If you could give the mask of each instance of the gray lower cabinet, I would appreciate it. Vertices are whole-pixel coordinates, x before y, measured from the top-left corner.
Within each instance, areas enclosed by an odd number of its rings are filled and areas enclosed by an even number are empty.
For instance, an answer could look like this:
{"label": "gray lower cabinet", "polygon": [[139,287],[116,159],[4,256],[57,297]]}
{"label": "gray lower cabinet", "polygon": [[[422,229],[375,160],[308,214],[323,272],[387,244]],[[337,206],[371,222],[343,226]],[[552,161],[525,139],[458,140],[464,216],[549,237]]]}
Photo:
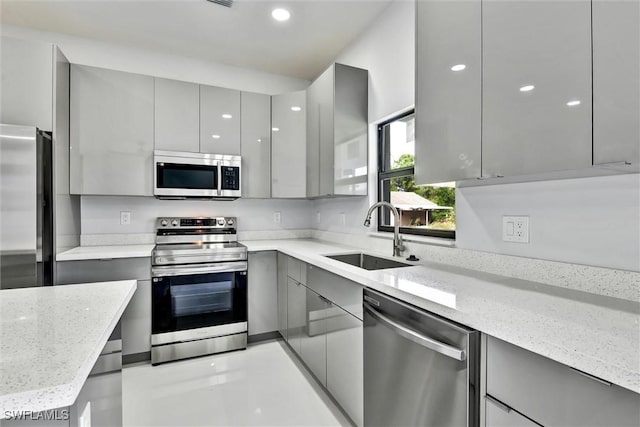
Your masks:
{"label": "gray lower cabinet", "polygon": [[332,303],[327,314],[325,323],[327,332],[326,339],[326,386],[329,391],[339,403],[355,424],[360,427],[364,425],[363,410],[363,322]]}
{"label": "gray lower cabinet", "polygon": [[42,130],[53,131],[53,105],[52,98],[54,89],[53,82],[54,47],[52,44],[3,36],[1,40],[0,59],[0,110],[0,123],[6,124],[30,126],[36,126]]}
{"label": "gray lower cabinet", "polygon": [[588,169],[592,164],[591,0],[539,2],[521,1],[484,1],[482,7],[482,174],[486,177],[523,175],[556,171]]}
{"label": "gray lower cabinet", "polygon": [[243,198],[270,198],[271,192],[271,96],[262,94],[241,92],[241,144],[242,168],[241,185]]}
{"label": "gray lower cabinet", "polygon": [[152,291],[151,276],[151,264],[149,256],[140,258],[128,258],[97,260],[67,261],[56,262],[56,285],[123,280],[137,280],[137,288],[121,319],[122,356],[134,356],[134,360],[145,360],[150,358],[151,324],[151,295]]}
{"label": "gray lower cabinet", "polygon": [[292,349],[299,355],[301,351],[301,343],[303,334],[306,327],[306,304],[307,302],[306,287],[288,277],[287,286],[287,340]]}
{"label": "gray lower cabinet", "polygon": [[363,294],[363,286],[323,269],[306,264],[306,285],[311,289],[329,300],[347,312],[359,319],[362,320],[363,316],[362,302]]}
{"label": "gray lower cabinet", "polygon": [[300,346],[300,356],[320,383],[326,387],[327,373],[326,330],[326,324],[330,305],[326,299],[306,287],[306,301],[305,324],[302,330]]}
{"label": "gray lower cabinet", "polygon": [[231,89],[210,86],[200,85],[200,152],[214,154],[241,155],[240,140],[240,116],[241,110],[240,105],[241,101],[240,91]]}
{"label": "gray lower cabinet", "polygon": [[155,77],[154,82],[155,87],[154,108],[154,146],[156,150],[161,150],[185,152],[199,152],[199,84]]}
{"label": "gray lower cabinet", "polygon": [[277,257],[277,292],[278,330],[281,336],[287,341],[287,295],[288,283],[287,268],[288,256],[278,252]]}
{"label": "gray lower cabinet", "polygon": [[306,198],[306,167],[307,163],[306,152],[306,90],[272,96],[272,115],[271,160],[271,195],[275,198]]}
{"label": "gray lower cabinet", "polygon": [[638,168],[640,161],[640,125],[638,121],[640,114],[640,21],[640,2],[631,0],[592,0],[593,60],[593,145],[594,165],[627,162]]}
{"label": "gray lower cabinet", "polygon": [[70,86],[70,189],[72,194],[89,195],[112,195],[153,196],[153,191],[154,107],[154,77],[72,64],[71,69]]}
{"label": "gray lower cabinet", "polygon": [[278,327],[278,298],[277,267],[276,252],[271,251],[265,252],[250,253],[248,260],[248,335],[251,336],[277,331]]}
{"label": "gray lower cabinet", "polygon": [[496,416],[497,412],[490,406],[496,403],[489,401],[493,398],[500,402],[503,410],[514,410],[539,424],[546,426],[640,426],[640,395],[607,382],[582,373],[562,364],[492,337],[487,337],[487,374],[486,378],[487,393],[490,397],[487,401],[487,416],[493,412],[494,425],[499,426],[505,415]]}
{"label": "gray lower cabinet", "polygon": [[482,18],[481,0],[457,1],[428,0],[416,2],[416,62],[415,177],[416,183],[427,184],[477,178],[481,176],[482,58],[481,32]]}

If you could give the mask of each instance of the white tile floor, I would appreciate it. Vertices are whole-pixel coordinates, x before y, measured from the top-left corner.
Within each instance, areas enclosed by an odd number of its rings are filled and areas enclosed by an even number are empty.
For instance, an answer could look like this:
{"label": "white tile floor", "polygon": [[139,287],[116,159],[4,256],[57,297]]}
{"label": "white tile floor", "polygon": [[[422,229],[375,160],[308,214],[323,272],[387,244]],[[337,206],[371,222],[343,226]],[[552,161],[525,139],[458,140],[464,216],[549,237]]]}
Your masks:
{"label": "white tile floor", "polygon": [[344,426],[348,426],[349,422],[281,340],[252,345],[246,350],[204,357],[154,366],[144,364],[123,369],[123,410],[124,426]]}

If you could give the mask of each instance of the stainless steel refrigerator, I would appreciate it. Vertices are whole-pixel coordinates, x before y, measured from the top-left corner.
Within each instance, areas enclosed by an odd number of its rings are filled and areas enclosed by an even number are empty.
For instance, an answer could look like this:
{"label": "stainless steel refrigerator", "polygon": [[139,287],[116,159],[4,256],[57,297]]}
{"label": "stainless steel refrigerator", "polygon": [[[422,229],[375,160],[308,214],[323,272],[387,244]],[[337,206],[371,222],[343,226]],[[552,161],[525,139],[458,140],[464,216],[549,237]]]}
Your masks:
{"label": "stainless steel refrigerator", "polygon": [[35,127],[20,126],[0,124],[0,289],[53,285],[53,237],[53,147],[50,133],[40,131]]}

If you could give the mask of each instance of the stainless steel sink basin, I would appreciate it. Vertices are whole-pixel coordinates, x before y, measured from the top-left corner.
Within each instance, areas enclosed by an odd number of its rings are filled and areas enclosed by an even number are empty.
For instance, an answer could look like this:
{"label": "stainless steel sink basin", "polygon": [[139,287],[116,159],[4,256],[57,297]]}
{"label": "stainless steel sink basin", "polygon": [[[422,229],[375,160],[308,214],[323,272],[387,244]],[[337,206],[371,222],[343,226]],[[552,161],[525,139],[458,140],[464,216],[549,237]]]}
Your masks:
{"label": "stainless steel sink basin", "polygon": [[407,267],[413,265],[369,255],[362,253],[353,253],[351,254],[347,254],[326,256],[326,257],[361,268],[368,270],[377,270],[402,267]]}

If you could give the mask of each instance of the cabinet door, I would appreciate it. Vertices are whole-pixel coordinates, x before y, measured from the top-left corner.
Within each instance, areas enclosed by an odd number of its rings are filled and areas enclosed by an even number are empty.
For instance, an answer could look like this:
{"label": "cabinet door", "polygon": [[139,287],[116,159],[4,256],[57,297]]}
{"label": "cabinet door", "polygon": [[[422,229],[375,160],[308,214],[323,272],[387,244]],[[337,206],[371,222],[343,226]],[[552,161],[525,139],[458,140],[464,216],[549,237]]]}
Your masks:
{"label": "cabinet door", "polygon": [[153,154],[154,88],[153,77],[78,65],[71,66],[70,98],[70,184],[71,194],[153,196],[153,169],[152,160]]}
{"label": "cabinet door", "polygon": [[519,1],[483,1],[482,15],[483,59],[483,113],[482,166],[484,176],[510,176],[586,168],[592,164],[591,99],[591,9],[589,0]]}
{"label": "cabinet door", "polygon": [[326,323],[327,335],[326,341],[327,351],[327,383],[326,387],[333,396],[347,413],[357,426],[362,426],[364,421],[363,406],[363,322],[333,304]]}
{"label": "cabinet door", "polygon": [[137,283],[137,288],[129,304],[123,314],[121,323],[122,343],[122,355],[129,355],[150,352],[151,332],[151,280],[139,280]]}
{"label": "cabinet door", "polygon": [[53,131],[53,110],[52,106],[53,88],[53,48],[51,44],[2,36],[0,54],[0,105],[0,123],[6,124],[30,126],[36,126],[42,130]]}
{"label": "cabinet door", "polygon": [[287,339],[287,290],[288,286],[287,265],[288,257],[278,252],[277,259],[278,293],[278,330],[281,336],[285,339]]}
{"label": "cabinet door", "polygon": [[334,194],[334,174],[335,176],[334,163],[335,136],[334,129],[334,89],[336,65],[332,65],[329,69],[322,74],[316,81],[317,89],[318,116],[319,120],[318,126],[319,138],[319,196],[326,196]]}
{"label": "cabinet door", "polygon": [[309,86],[306,93],[307,103],[307,112],[306,116],[307,120],[306,157],[306,193],[307,197],[318,197],[320,194],[320,114],[319,92],[322,86],[316,81]]}
{"label": "cabinet door", "polygon": [[287,340],[289,344],[297,354],[300,354],[301,346],[301,340],[303,332],[306,326],[306,288],[302,285],[294,280],[289,278],[287,283]]}
{"label": "cabinet door", "polygon": [[278,327],[278,313],[277,309],[278,301],[278,293],[276,263],[276,256],[275,252],[259,252],[249,254],[248,269],[248,335],[250,336],[275,331]]}
{"label": "cabinet door", "polygon": [[326,353],[326,323],[329,312],[329,304],[321,296],[305,287],[306,291],[306,303],[305,322],[300,341],[300,353],[303,360],[320,383],[326,387],[327,374]]}
{"label": "cabinet door", "polygon": [[307,163],[306,152],[307,132],[306,91],[299,91],[275,96],[272,97],[272,124],[273,128],[271,150],[271,177],[272,181],[271,194],[273,198],[306,198],[306,167]]}
{"label": "cabinet door", "polygon": [[155,132],[155,149],[185,152],[199,152],[199,88],[198,84],[159,78],[154,78],[155,88],[155,118],[154,122]]}
{"label": "cabinet door", "polygon": [[594,164],[625,162],[635,164],[636,169],[640,160],[640,82],[640,0],[593,0],[593,91],[594,103],[593,122]]}
{"label": "cabinet door", "polygon": [[271,105],[271,96],[254,93],[242,92],[241,97],[241,144],[242,166],[242,197],[247,198],[269,198],[271,194]]}
{"label": "cabinet door", "polygon": [[200,85],[200,151],[204,153],[235,155],[240,155],[240,91],[210,86]]}
{"label": "cabinet door", "polygon": [[425,184],[453,181],[480,177],[481,172],[481,125],[482,91],[481,87],[482,65],[481,50],[482,18],[481,0],[425,0],[417,2],[416,43],[417,54],[416,59],[415,177],[416,183]]}
{"label": "cabinet door", "polygon": [[335,83],[332,92],[335,96],[333,117],[334,135],[332,154],[333,181],[331,184],[332,194],[339,195],[366,195],[368,182],[368,71],[366,70],[335,63]]}

